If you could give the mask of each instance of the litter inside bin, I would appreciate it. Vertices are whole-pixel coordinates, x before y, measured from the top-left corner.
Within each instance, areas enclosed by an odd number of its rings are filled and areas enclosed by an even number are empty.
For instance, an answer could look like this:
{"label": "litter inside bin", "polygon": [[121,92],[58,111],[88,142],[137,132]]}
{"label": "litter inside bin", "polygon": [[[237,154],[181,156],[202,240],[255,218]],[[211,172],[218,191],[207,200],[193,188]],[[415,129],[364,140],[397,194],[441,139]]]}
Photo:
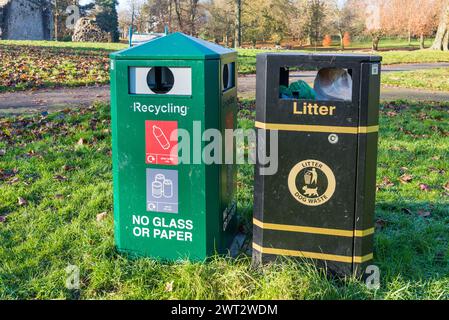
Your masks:
{"label": "litter inside bin", "polygon": [[300,80],[290,84],[288,87],[284,85],[280,85],[280,94],[282,99],[299,99],[314,100],[316,99],[316,95],[315,91],[304,81]]}
{"label": "litter inside bin", "polygon": [[325,101],[332,100],[352,101],[352,78],[346,69],[338,68],[324,68],[319,71],[314,83],[314,90],[315,90],[317,99]]}

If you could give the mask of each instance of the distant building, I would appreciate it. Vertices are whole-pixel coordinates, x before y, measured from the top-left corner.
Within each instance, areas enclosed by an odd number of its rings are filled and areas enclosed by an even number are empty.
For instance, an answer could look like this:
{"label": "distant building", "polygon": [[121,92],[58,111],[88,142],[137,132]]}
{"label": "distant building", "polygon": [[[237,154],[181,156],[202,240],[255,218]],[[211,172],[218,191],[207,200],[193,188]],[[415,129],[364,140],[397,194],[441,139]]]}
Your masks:
{"label": "distant building", "polygon": [[51,5],[50,0],[0,0],[0,39],[21,40],[51,40],[53,32],[53,23]]}

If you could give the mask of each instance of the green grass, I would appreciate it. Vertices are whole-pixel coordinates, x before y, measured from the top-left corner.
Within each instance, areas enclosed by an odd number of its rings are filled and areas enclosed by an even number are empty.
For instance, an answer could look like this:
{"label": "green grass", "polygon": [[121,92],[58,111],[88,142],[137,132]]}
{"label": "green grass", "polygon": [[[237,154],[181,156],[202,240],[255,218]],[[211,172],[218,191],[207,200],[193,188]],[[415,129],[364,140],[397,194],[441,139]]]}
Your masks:
{"label": "green grass", "polygon": [[14,91],[39,88],[44,87],[69,87],[105,84],[109,83],[109,59],[104,51],[91,51],[23,46],[8,46],[0,44],[0,92],[5,91]]}
{"label": "green grass", "polygon": [[[40,41],[20,41],[0,40],[0,92],[26,90],[47,87],[70,87],[109,84],[109,62],[108,54],[113,51],[126,48],[126,44],[104,43],[83,43]],[[377,53],[383,57],[383,64],[449,62],[449,52],[442,52],[427,50],[417,50],[415,51],[389,51]],[[240,75],[256,73],[256,55],[266,51],[254,49],[238,49],[238,71]],[[446,90],[445,81],[429,79],[433,82],[423,86],[425,82],[411,81],[397,81],[399,86],[409,86],[416,83],[417,87],[424,87],[432,89],[435,85],[439,90]],[[269,52],[312,52],[310,51],[300,51],[273,50]]]}
{"label": "green grass", "polygon": [[[383,59],[382,64],[386,65],[414,63],[426,63],[449,62],[449,52],[427,50],[403,51],[395,51],[377,52],[372,54],[380,55]],[[266,50],[252,49],[238,49],[238,62],[239,74],[254,74],[256,71],[256,62],[255,58],[258,53],[266,52]],[[282,50],[272,50],[269,52],[306,52],[310,53],[310,51]],[[369,54],[369,52],[361,52],[364,54]],[[348,50],[345,53],[353,52]]]}
{"label": "green grass", "polygon": [[[374,292],[354,279],[329,279],[308,264],[296,264],[291,261],[256,269],[251,268],[249,258],[243,257],[235,260],[216,256],[207,263],[173,263],[165,264],[148,259],[131,260],[117,253],[113,241],[112,197],[109,106],[97,105],[87,109],[58,112],[48,115],[5,117],[0,120],[0,214],[6,221],[0,223],[0,299],[122,299],[397,299],[449,299],[449,192],[442,188],[448,182],[449,162],[449,105],[418,105],[402,101],[382,106],[381,113],[376,218],[378,227],[375,237],[375,263],[381,269],[381,288]],[[238,198],[239,212],[247,221],[251,221],[253,170],[251,165],[239,166],[238,181]],[[81,273],[81,290],[72,291],[65,288],[66,275],[65,268],[70,264],[79,266]],[[239,127],[252,128],[254,124],[254,101],[244,101],[239,112]],[[404,172],[414,176],[409,183],[401,183],[398,179]],[[97,222],[96,215],[107,211],[107,219]],[[25,205],[18,205],[18,196],[28,201]],[[420,190],[420,184],[426,184],[427,191]],[[166,285],[173,282],[172,291]],[[422,212],[430,212],[425,219]]]}
{"label": "green grass", "polygon": [[[409,45],[408,39],[388,38],[382,38],[379,43],[379,47],[381,50],[384,49],[400,48],[407,49],[419,49],[420,45],[419,43],[419,39],[413,39]],[[359,41],[353,41],[349,47],[349,49],[354,48],[362,48],[371,49],[372,45],[371,40],[367,40]],[[425,38],[425,47],[430,47],[435,39],[432,38]],[[337,45],[337,43],[334,44]]]}
{"label": "green grass", "polygon": [[97,50],[102,51],[115,51],[123,49],[128,47],[128,45],[123,43],[109,43],[87,42],[78,42],[46,41],[41,41],[19,40],[0,40],[0,45],[28,46],[46,47],[56,49],[69,49],[87,51]]}
{"label": "green grass", "polygon": [[449,91],[449,68],[439,68],[441,69],[422,70],[418,70],[411,72],[402,72],[386,73],[382,75],[382,83],[385,85],[398,87],[417,88],[429,89],[434,90]]}

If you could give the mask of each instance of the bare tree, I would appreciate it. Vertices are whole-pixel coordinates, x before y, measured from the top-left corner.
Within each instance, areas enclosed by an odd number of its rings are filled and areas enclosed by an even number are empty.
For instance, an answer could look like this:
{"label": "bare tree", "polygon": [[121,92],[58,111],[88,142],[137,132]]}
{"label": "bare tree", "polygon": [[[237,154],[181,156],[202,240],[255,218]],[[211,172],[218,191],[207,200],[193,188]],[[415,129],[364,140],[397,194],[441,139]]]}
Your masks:
{"label": "bare tree", "polygon": [[234,46],[237,48],[241,46],[241,34],[242,36],[241,29],[241,24],[242,4],[242,0],[235,0],[235,27]]}
{"label": "bare tree", "polygon": [[189,0],[188,5],[189,18],[190,32],[191,35],[196,35],[196,22],[198,15],[198,4],[199,0]]}
{"label": "bare tree", "polygon": [[341,49],[344,50],[344,37],[345,33],[352,33],[354,26],[355,16],[354,9],[348,1],[343,4],[339,0],[334,0],[330,2],[329,8],[331,13],[329,17],[329,24],[339,36]]}
{"label": "bare tree", "polygon": [[439,22],[438,28],[435,40],[431,48],[434,50],[438,50],[449,51],[449,0],[444,0],[441,6]]}

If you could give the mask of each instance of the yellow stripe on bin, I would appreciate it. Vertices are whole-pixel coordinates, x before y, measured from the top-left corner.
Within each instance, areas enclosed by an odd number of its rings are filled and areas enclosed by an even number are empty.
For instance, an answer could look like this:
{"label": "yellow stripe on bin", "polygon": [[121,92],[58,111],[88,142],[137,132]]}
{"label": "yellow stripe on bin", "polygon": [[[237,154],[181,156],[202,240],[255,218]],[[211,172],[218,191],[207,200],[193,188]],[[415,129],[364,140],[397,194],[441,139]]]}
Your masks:
{"label": "yellow stripe on bin", "polygon": [[368,261],[373,260],[373,253],[370,253],[370,254],[363,256],[359,257],[361,256],[354,256],[354,262],[357,263],[363,263]]}
{"label": "yellow stripe on bin", "polygon": [[253,224],[263,229],[269,230],[284,231],[303,233],[306,233],[337,236],[346,237],[364,237],[370,235],[374,233],[374,227],[366,230],[347,230],[337,229],[323,228],[313,227],[299,226],[269,223],[265,223],[253,217]]}
{"label": "yellow stripe on bin", "polygon": [[266,123],[256,121],[254,127],[267,130],[290,131],[307,132],[330,133],[356,134],[361,133],[371,133],[378,132],[380,126],[356,127],[330,126],[314,125],[285,124]]}
{"label": "yellow stripe on bin", "polygon": [[379,127],[378,125],[376,126],[361,127],[357,128],[359,129],[359,133],[365,133],[365,134],[377,132],[379,131]]}
{"label": "yellow stripe on bin", "polygon": [[293,250],[273,248],[266,248],[259,245],[253,242],[253,249],[261,253],[266,254],[271,254],[276,255],[297,257],[331,261],[346,263],[363,263],[373,259],[373,255],[372,253],[362,257],[358,256],[351,257],[351,256],[336,255],[330,254],[312,252]]}
{"label": "yellow stripe on bin", "polygon": [[355,234],[356,237],[363,237],[368,236],[374,234],[375,229],[373,228],[375,227],[364,230],[355,230],[354,234]]}
{"label": "yellow stripe on bin", "polygon": [[253,243],[253,249],[265,254],[272,254],[276,255],[289,256],[305,258],[333,261],[347,263],[353,263],[353,257],[347,256],[319,253],[303,251],[292,250],[272,248],[268,248],[262,247],[255,243]]}

